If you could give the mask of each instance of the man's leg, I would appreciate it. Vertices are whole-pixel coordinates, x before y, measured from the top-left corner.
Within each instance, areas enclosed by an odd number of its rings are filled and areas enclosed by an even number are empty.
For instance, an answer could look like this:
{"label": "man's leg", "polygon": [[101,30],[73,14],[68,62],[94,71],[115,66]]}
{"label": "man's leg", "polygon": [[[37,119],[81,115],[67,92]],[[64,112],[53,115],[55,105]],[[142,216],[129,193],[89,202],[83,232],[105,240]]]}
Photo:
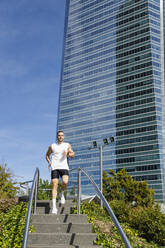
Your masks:
{"label": "man's leg", "polygon": [[66,188],[68,183],[69,176],[67,175],[63,175],[62,178],[62,183],[61,188],[63,192]]}
{"label": "man's leg", "polygon": [[57,194],[58,184],[58,180],[59,182],[58,178],[54,178],[53,180],[52,178],[52,203],[53,207],[52,212],[53,214],[57,214],[56,201]]}
{"label": "man's leg", "polygon": [[64,192],[67,186],[69,177],[68,175],[63,175],[62,178],[61,193],[61,203],[64,204],[65,204],[65,201]]}

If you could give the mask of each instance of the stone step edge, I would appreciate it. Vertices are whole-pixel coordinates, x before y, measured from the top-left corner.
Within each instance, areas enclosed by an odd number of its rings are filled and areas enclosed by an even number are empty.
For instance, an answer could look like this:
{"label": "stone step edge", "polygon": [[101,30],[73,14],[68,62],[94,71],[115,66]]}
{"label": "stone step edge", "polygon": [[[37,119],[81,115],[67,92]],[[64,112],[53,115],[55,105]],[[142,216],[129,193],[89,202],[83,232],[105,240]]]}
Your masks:
{"label": "stone step edge", "polygon": [[[53,200],[38,200],[37,198],[37,202],[51,202]],[[64,199],[67,201],[65,202],[77,202],[71,199],[66,199],[68,198]],[[61,199],[57,200],[59,203],[60,200]]]}
{"label": "stone step edge", "polygon": [[27,248],[102,248],[102,246],[94,245],[89,245],[91,246],[87,245],[89,246],[77,245],[68,245],[70,246],[63,245],[59,245],[61,244],[57,245],[57,244],[52,246],[50,245],[51,246],[47,245],[46,246],[44,245],[28,245]]}
{"label": "stone step edge", "polygon": [[[52,200],[37,200],[36,203],[43,204],[52,204]],[[77,202],[70,201],[66,200],[65,204],[70,204],[77,205]],[[55,203],[60,204],[61,204],[60,200],[59,200]]]}
{"label": "stone step edge", "polygon": [[92,225],[92,223],[82,223],[76,222],[78,223],[73,222],[75,223],[70,222],[64,223],[48,223],[36,222],[31,223],[34,225],[37,224],[37,225],[42,224],[43,226],[46,225],[70,225],[68,224],[76,225],[84,225],[84,226],[88,225]]}
{"label": "stone step edge", "polygon": [[65,248],[72,247],[77,247],[75,248],[79,247],[83,248],[88,247],[94,247],[92,246],[97,247],[101,248],[101,246],[94,244],[88,246],[81,244],[83,245],[78,245],[70,244],[72,245],[61,244],[57,244],[53,245],[49,244],[48,245],[42,244],[29,244],[28,247],[46,247],[44,246],[48,247],[53,248],[57,245],[60,247],[66,246],[65,247]]}
{"label": "stone step edge", "polygon": [[50,216],[63,216],[63,217],[67,215],[68,216],[86,216],[87,218],[87,215],[85,214],[67,214],[63,213],[65,214],[58,214],[60,215],[56,214],[33,214],[32,217],[35,216],[47,216],[45,217]]}
{"label": "stone step edge", "polygon": [[[97,236],[97,234],[95,233],[78,233],[72,232],[74,233],[62,233],[62,235],[67,236],[71,236],[73,234],[83,236],[88,235],[93,236]],[[32,232],[34,233],[29,233],[29,236],[34,235],[40,235],[47,236],[51,235],[52,236],[61,235],[61,233],[55,233],[57,232],[53,233],[42,233]]]}

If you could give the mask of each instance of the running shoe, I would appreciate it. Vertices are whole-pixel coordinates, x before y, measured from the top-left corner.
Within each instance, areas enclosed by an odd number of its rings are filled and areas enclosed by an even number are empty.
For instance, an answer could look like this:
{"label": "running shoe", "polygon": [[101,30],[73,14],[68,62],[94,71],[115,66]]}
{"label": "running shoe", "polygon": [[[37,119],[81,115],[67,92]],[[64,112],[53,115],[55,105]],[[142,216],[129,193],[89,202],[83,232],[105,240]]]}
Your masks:
{"label": "running shoe", "polygon": [[57,214],[57,210],[58,212],[57,208],[53,208],[52,210],[52,214]]}
{"label": "running shoe", "polygon": [[61,201],[60,199],[61,204],[65,204],[65,199],[64,194],[61,194]]}

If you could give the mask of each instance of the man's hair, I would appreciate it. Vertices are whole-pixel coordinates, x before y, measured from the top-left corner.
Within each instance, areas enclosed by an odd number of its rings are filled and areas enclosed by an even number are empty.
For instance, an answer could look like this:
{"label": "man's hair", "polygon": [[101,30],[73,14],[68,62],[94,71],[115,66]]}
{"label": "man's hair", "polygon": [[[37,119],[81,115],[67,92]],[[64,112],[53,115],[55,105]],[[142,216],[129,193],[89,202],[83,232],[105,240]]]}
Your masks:
{"label": "man's hair", "polygon": [[64,135],[64,132],[61,130],[60,130],[58,131],[57,132],[57,137],[61,131]]}

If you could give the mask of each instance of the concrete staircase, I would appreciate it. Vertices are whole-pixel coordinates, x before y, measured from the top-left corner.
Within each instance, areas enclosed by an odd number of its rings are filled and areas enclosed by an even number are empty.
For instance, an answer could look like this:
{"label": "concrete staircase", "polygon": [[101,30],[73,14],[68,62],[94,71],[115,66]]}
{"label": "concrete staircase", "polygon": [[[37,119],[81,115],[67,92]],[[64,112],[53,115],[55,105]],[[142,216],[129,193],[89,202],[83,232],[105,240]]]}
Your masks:
{"label": "concrete staircase", "polygon": [[73,247],[78,248],[97,248],[101,246],[94,245],[94,241],[96,238],[96,234],[92,232],[92,225],[87,222],[87,216],[85,215],[70,214],[71,208],[75,205],[71,200],[67,200],[65,205],[57,204],[58,211],[57,215],[51,213],[51,201],[37,201],[37,214],[32,216],[32,223],[36,231],[35,233],[29,233],[28,240],[28,248],[69,248]]}

